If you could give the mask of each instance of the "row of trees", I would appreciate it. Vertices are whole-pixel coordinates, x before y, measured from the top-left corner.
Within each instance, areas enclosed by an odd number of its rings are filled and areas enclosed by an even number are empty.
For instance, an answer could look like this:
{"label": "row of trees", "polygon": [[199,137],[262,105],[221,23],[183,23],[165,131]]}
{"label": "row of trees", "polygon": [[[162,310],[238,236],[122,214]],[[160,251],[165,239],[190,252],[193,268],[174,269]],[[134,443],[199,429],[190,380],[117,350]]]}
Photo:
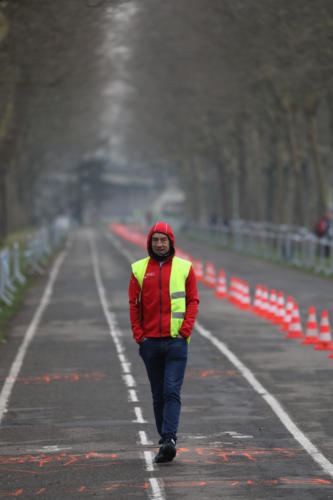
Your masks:
{"label": "row of trees", "polygon": [[[312,227],[314,222],[328,208],[332,197],[333,107],[333,4],[331,0],[189,0],[146,0],[133,6],[129,1],[117,0],[94,3],[77,0],[32,0],[13,1],[0,6],[0,239],[9,230],[34,222],[34,207],[38,204],[41,213],[53,215],[57,206],[66,208],[73,193],[71,188],[54,190],[53,196],[41,196],[41,179],[47,179],[48,172],[73,175],[87,153],[103,147],[106,155],[120,154],[130,164],[138,163],[153,165],[164,174],[170,169],[178,176],[186,194],[186,218],[198,220],[214,214],[221,219],[237,218],[299,224]],[[111,82],[118,84],[121,94],[104,92]],[[121,151],[107,149],[110,143]],[[127,26],[124,20],[132,18],[131,24]]]}
{"label": "row of trees", "polygon": [[95,123],[101,108],[99,99],[98,62],[95,57],[95,50],[100,40],[98,22],[102,15],[102,10],[92,7],[89,2],[60,0],[55,3],[51,0],[14,0],[10,2],[0,2],[0,244],[8,232],[40,223],[56,215],[59,211],[68,209],[74,202],[78,211],[80,175],[76,171],[88,152],[98,147],[100,139]]}
{"label": "row of trees", "polygon": [[[171,156],[181,170],[182,181],[187,197],[187,217],[196,219],[215,214],[224,219],[236,218],[272,221],[278,223],[293,223],[312,226],[316,218],[328,209],[333,183],[332,171],[333,127],[333,5],[330,0],[294,0],[290,2],[286,0],[192,0],[190,7],[180,0],[175,7],[165,6],[161,15],[158,33],[151,28],[151,3],[140,14],[146,29],[146,37],[139,42],[134,56],[142,63],[135,77],[142,102],[135,104],[137,115],[142,117],[141,126],[131,138],[132,142],[157,145],[158,156]],[[156,48],[154,60],[145,58],[148,42]]]}
{"label": "row of trees", "polygon": [[[328,184],[332,185],[333,121],[333,12],[332,3],[326,1],[314,2],[295,1],[291,3],[266,1],[226,2],[231,18],[235,20],[228,36],[230,50],[234,60],[241,63],[237,76],[230,84],[219,118],[214,111],[203,116],[205,122],[203,129],[209,131],[205,138],[209,151],[216,150],[212,161],[216,167],[216,177],[220,186],[220,201],[219,212],[226,218],[235,217],[258,220],[266,219],[278,223],[293,223],[312,226],[316,218],[329,208]],[[206,191],[210,192],[211,188],[207,175]],[[195,182],[203,182],[197,172]]]}

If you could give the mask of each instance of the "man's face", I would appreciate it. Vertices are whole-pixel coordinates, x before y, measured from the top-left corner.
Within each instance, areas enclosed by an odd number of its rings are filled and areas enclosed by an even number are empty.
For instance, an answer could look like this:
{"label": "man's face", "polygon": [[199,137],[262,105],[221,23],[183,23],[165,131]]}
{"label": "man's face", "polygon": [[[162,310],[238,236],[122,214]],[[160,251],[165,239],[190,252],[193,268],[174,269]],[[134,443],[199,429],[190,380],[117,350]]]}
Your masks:
{"label": "man's face", "polygon": [[158,255],[162,256],[168,253],[170,249],[170,241],[167,235],[162,233],[153,233],[151,240],[152,248],[153,252]]}

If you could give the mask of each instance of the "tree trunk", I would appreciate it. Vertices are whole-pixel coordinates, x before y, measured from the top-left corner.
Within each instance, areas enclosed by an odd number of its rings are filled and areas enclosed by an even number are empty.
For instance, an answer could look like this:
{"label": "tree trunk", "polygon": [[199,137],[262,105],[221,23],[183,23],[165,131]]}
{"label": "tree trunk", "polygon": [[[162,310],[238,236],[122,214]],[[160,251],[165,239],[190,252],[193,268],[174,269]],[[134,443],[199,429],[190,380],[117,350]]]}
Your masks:
{"label": "tree trunk", "polygon": [[194,195],[194,202],[193,206],[194,212],[194,219],[198,222],[203,218],[207,217],[207,208],[205,199],[206,192],[205,173],[202,166],[202,160],[199,156],[193,159],[194,189],[193,193]]}
{"label": "tree trunk", "polygon": [[193,200],[191,195],[192,189],[192,184],[191,169],[188,162],[185,158],[182,163],[182,171],[181,169],[182,177],[182,186],[184,190],[185,194],[185,204],[184,209],[185,213],[185,217],[187,221],[191,221],[192,217],[192,210]]}
{"label": "tree trunk", "polygon": [[0,169],[0,246],[3,245],[5,239],[7,234],[8,228],[7,219],[8,221],[7,214],[7,205],[6,182],[6,175],[4,169]]}
{"label": "tree trunk", "polygon": [[238,125],[236,131],[236,138],[235,138],[237,150],[238,172],[239,172],[238,179],[238,193],[239,199],[238,203],[239,207],[239,217],[244,220],[249,218],[249,203],[248,180],[248,168],[247,155],[245,141],[245,117],[241,116],[238,121]]}
{"label": "tree trunk", "polygon": [[317,217],[319,217],[328,210],[328,194],[324,168],[320,160],[316,121],[316,104],[313,100],[308,98],[305,104],[306,115],[307,119],[309,133],[311,152],[317,188],[317,202],[316,206],[317,212]]}
{"label": "tree trunk", "polygon": [[287,212],[288,223],[294,223],[300,225],[304,225],[304,215],[303,210],[304,202],[303,197],[302,182],[299,157],[299,150],[297,142],[294,121],[294,114],[291,98],[286,98],[284,101],[284,108],[286,113],[288,137],[290,150],[290,157],[291,161],[290,168],[291,172],[290,183],[290,197],[288,201]]}
{"label": "tree trunk", "polygon": [[275,188],[274,204],[273,217],[273,222],[279,224],[285,223],[285,187],[284,176],[283,153],[283,146],[281,140],[277,139],[277,143],[275,149]]}
{"label": "tree trunk", "polygon": [[183,173],[184,171],[183,181],[186,197],[185,205],[186,209],[186,216],[189,221],[199,222],[202,216],[203,212],[203,188],[201,180],[200,166],[197,158],[193,158],[190,164],[186,159],[183,165]]}
{"label": "tree trunk", "polygon": [[229,183],[229,179],[227,171],[225,167],[225,163],[223,158],[219,158],[217,165],[217,170],[219,183],[220,201],[220,211],[221,217],[223,221],[227,221],[231,219],[230,200],[230,189],[228,189]]}
{"label": "tree trunk", "polygon": [[6,178],[8,170],[9,158],[9,152],[11,148],[11,143],[13,143],[13,135],[12,133],[14,110],[15,89],[12,85],[9,90],[7,99],[7,103],[4,114],[0,122],[0,154],[1,158],[0,175],[0,240],[3,241],[7,234],[8,228],[7,198],[6,185]]}

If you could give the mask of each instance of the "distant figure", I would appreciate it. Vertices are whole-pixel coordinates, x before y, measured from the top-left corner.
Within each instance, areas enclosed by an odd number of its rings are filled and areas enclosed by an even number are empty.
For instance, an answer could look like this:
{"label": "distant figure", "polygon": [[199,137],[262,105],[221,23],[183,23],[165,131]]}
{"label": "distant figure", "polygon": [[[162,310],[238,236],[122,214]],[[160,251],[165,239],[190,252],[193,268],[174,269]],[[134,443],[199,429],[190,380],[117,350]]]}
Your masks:
{"label": "distant figure", "polygon": [[209,223],[210,229],[213,235],[217,234],[216,233],[217,225],[218,221],[218,217],[217,217],[216,213],[212,213],[209,218]]}
{"label": "distant figure", "polygon": [[[327,212],[323,214],[323,215],[318,221],[315,227],[315,233],[318,238],[330,240],[332,235],[331,232],[331,213]],[[326,257],[330,255],[330,245],[325,245],[325,255]]]}
{"label": "distant figure", "polygon": [[210,220],[209,220],[211,227],[215,228],[216,227],[218,222],[218,218],[216,213],[212,213],[210,216]]}
{"label": "distant figure", "polygon": [[159,442],[161,446],[155,458],[156,463],[171,462],[176,454],[177,432],[181,406],[180,394],[184,376],[187,359],[188,343],[198,310],[199,300],[195,275],[191,262],[175,257],[175,240],[170,226],[165,223],[156,223],[150,231],[147,240],[147,249],[149,256],[132,264],[132,273],[129,288],[130,318],[134,338],[139,346],[139,353],[145,365],[150,383],[153,400],[153,405],[157,430],[161,438]]}
{"label": "distant figure", "polygon": [[315,233],[317,237],[322,238],[328,238],[330,235],[330,222],[331,216],[329,212],[326,212],[318,221],[315,228]]}

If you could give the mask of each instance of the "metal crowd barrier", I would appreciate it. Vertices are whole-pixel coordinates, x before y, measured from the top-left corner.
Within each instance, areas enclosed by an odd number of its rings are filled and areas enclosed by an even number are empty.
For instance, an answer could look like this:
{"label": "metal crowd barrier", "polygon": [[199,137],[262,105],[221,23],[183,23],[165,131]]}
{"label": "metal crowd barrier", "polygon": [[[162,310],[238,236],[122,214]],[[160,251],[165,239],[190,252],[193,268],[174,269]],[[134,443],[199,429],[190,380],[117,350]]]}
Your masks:
{"label": "metal crowd barrier", "polygon": [[47,227],[43,227],[35,233],[28,236],[25,246],[21,246],[17,243],[13,244],[12,248],[8,247],[3,248],[0,252],[0,304],[12,305],[15,292],[18,286],[26,282],[26,276],[35,272],[43,273],[43,265],[53,249],[59,245],[66,234],[66,230],[54,224]]}
{"label": "metal crowd barrier", "polygon": [[189,224],[186,230],[193,237],[207,242],[211,241],[222,247],[235,251],[252,255],[256,257],[268,259],[277,262],[285,263],[299,268],[303,268],[329,276],[333,275],[333,238],[319,238],[305,228],[301,228],[289,226],[283,226],[241,221],[231,221],[227,224]]}

